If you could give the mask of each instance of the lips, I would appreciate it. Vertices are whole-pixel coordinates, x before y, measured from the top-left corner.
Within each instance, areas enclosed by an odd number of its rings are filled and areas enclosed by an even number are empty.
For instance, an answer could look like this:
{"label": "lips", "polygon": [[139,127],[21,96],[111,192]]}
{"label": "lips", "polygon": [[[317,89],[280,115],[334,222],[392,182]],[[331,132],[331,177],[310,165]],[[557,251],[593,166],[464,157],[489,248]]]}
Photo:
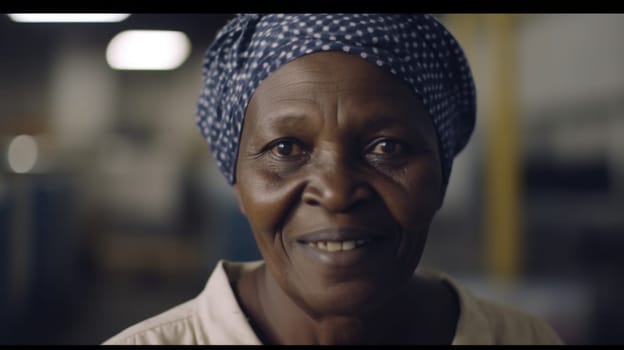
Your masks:
{"label": "lips", "polygon": [[307,242],[306,244],[310,247],[330,252],[347,251],[362,247],[367,244],[373,241],[373,238],[369,238],[367,239],[352,240],[340,241],[325,241]]}
{"label": "lips", "polygon": [[331,228],[316,231],[305,234],[298,238],[297,241],[310,247],[329,252],[335,252],[348,251],[362,247],[382,238],[382,234],[367,229],[351,228]]}
{"label": "lips", "polygon": [[335,272],[334,268],[339,267],[344,273],[345,269],[367,271],[372,267],[368,265],[376,265],[380,260],[386,260],[385,256],[392,254],[392,245],[388,244],[393,240],[387,239],[389,234],[384,231],[349,227],[341,228],[329,228],[315,231],[304,234],[296,238],[296,249],[301,252],[307,257],[308,261],[319,263],[324,266],[331,267],[333,272]]}

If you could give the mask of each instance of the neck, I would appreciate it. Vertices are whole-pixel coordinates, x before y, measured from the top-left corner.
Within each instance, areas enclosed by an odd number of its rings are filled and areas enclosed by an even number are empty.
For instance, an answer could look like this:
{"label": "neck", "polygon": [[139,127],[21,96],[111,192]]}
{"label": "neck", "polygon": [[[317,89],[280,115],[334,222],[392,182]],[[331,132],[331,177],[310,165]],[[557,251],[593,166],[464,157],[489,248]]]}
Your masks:
{"label": "neck", "polygon": [[254,328],[265,344],[364,344],[409,343],[413,332],[409,332],[415,325],[414,313],[419,314],[417,303],[419,293],[413,293],[412,283],[409,285],[388,303],[377,309],[377,311],[362,315],[318,315],[313,317],[297,304],[284,292],[273,278],[268,270],[264,266],[255,273],[252,284],[241,290],[255,290],[255,300],[246,304],[246,308],[253,321]]}

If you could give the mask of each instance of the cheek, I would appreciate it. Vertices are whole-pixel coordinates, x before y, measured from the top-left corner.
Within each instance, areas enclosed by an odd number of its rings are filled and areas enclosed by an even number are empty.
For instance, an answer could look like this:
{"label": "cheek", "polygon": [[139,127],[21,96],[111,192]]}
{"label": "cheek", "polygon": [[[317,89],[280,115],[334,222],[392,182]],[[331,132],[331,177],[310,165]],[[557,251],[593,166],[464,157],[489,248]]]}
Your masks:
{"label": "cheek", "polygon": [[441,183],[440,176],[433,171],[427,170],[432,168],[424,167],[409,168],[400,176],[396,177],[384,200],[393,218],[399,226],[401,233],[398,238],[396,256],[396,263],[405,278],[409,278],[421,259],[427,238],[430,224],[439,206],[441,195]]}
{"label": "cheek", "polygon": [[431,170],[436,168],[428,162],[424,162],[424,164],[416,163],[407,168],[395,177],[395,187],[392,198],[385,200],[392,214],[404,230],[420,230],[429,224],[440,205],[442,197],[441,186],[441,175],[439,171]]}
{"label": "cheek", "polygon": [[284,221],[289,215],[292,208],[296,206],[296,202],[297,192],[299,189],[297,181],[285,181],[281,179],[276,179],[272,173],[264,171],[247,168],[245,171],[241,171],[238,185],[241,205],[243,207],[253,232],[260,246],[266,246],[270,241],[273,244],[281,230]]}

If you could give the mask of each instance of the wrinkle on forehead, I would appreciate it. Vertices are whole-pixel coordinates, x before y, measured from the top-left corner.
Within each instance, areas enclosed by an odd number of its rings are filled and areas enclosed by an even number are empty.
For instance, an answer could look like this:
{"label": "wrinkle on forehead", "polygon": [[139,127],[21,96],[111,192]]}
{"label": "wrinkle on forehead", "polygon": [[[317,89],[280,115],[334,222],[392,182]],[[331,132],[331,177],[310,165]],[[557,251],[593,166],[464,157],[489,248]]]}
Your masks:
{"label": "wrinkle on forehead", "polygon": [[437,140],[431,119],[416,95],[399,79],[361,59],[347,54],[327,53],[315,53],[295,60],[283,66],[266,79],[256,91],[249,104],[246,127],[253,129],[254,133],[247,133],[250,140],[263,140],[272,135],[287,134],[314,136],[324,129],[345,129],[340,132],[372,133],[384,129],[401,129],[428,144],[437,145]]}
{"label": "wrinkle on forehead", "polygon": [[[270,75],[265,81],[272,80],[272,85],[293,88],[329,89],[333,92],[349,91],[353,90],[363,94],[372,93],[376,95],[393,93],[392,89],[385,89],[388,79],[403,83],[402,81],[370,63],[362,59],[349,54],[334,52],[316,52],[296,59],[284,65]],[[366,74],[361,74],[364,70]]]}
{"label": "wrinkle on forehead", "polygon": [[[328,94],[334,94],[336,99],[347,100],[352,98],[370,102],[388,100],[387,105],[392,106],[397,100],[405,98],[417,100],[418,98],[402,81],[368,62],[352,55],[332,52],[322,52],[304,56],[288,63],[277,70],[261,83],[251,99],[250,104],[257,103],[261,97],[260,111],[266,108],[268,104],[286,102],[318,104],[319,97],[326,98]],[[268,99],[269,103],[265,103]]]}

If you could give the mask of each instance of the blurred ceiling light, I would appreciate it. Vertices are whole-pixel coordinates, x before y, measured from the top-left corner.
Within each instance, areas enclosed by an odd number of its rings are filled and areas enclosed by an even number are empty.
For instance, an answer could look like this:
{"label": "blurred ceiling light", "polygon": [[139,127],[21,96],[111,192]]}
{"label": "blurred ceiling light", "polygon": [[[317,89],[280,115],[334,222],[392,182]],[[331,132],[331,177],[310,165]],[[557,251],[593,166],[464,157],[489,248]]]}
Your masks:
{"label": "blurred ceiling light", "polygon": [[28,135],[18,135],[10,143],[8,149],[8,158],[9,168],[16,173],[26,173],[32,170],[37,161],[38,153],[37,143],[33,137]]}
{"label": "blurred ceiling light", "polygon": [[91,22],[119,22],[124,20],[130,16],[130,14],[99,13],[17,13],[8,15],[14,22]]}
{"label": "blurred ceiling light", "polygon": [[190,53],[191,44],[189,39],[183,32],[175,31],[149,30],[128,30],[118,34],[109,42],[106,52],[106,58],[108,63],[112,68],[120,70],[171,70],[177,68],[186,60]]}

